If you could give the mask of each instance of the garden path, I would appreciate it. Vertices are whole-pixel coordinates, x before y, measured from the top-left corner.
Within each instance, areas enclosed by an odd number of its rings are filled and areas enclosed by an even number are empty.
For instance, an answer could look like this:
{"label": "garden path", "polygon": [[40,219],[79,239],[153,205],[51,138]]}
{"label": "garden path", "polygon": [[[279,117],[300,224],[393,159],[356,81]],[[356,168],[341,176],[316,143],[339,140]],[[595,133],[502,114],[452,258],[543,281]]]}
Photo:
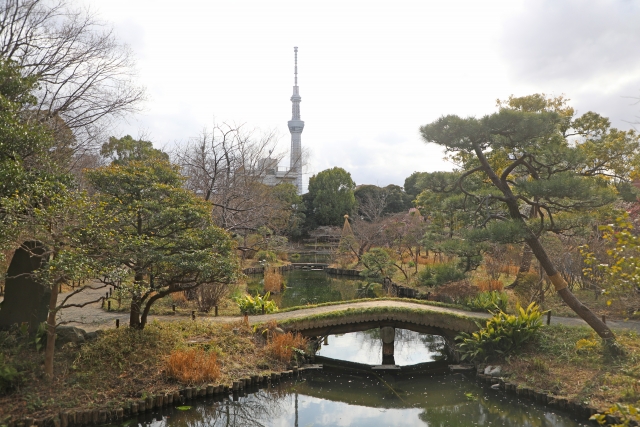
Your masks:
{"label": "garden path", "polygon": [[[434,306],[396,300],[375,300],[309,308],[285,312],[262,315],[248,316],[251,324],[274,320],[278,322],[285,320],[305,317],[313,315],[355,308],[380,307],[401,307],[413,309],[425,309],[441,313],[461,314],[467,316],[476,318],[480,321],[488,318],[490,314],[484,313],[472,312],[451,308]],[[101,307],[101,303],[97,302],[83,307],[73,307],[62,310],[59,316],[60,321],[68,322],[69,325],[77,326],[87,331],[115,327],[115,320],[119,319],[122,326],[128,324],[129,317],[128,313],[112,311],[108,312]],[[105,288],[94,290],[86,290],[75,295],[68,301],[74,303],[81,303],[94,300],[105,294]],[[640,332],[640,321],[606,321],[613,330],[629,329]],[[569,326],[586,326],[585,322],[578,318],[559,317],[551,316],[551,323]],[[242,320],[237,316],[226,316],[212,317],[206,316],[198,319],[213,322],[232,322]],[[187,320],[188,316],[166,316],[151,315],[148,320],[172,321]],[[61,294],[58,298],[60,302],[67,294]]]}

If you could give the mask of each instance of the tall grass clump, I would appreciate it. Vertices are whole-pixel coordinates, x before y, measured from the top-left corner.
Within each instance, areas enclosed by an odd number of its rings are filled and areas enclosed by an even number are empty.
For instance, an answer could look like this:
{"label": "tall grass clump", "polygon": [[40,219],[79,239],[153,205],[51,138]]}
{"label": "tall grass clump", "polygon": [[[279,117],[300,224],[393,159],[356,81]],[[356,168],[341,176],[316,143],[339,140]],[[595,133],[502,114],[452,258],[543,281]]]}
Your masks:
{"label": "tall grass clump", "polygon": [[542,315],[536,303],[532,303],[525,309],[517,305],[517,315],[510,315],[500,311],[487,321],[485,327],[471,334],[463,332],[456,337],[457,347],[462,360],[485,360],[492,356],[505,356],[518,350],[526,343],[537,335],[538,331],[542,324]]}
{"label": "tall grass clump", "polygon": [[264,291],[271,293],[277,293],[282,290],[283,278],[282,274],[276,271],[276,269],[266,267],[264,271]]}
{"label": "tall grass clump", "polygon": [[204,382],[217,380],[220,376],[220,367],[217,360],[217,356],[215,352],[205,352],[203,349],[195,349],[178,350],[172,351],[167,360],[166,365],[166,369],[168,376],[186,384],[195,384]]}
{"label": "tall grass clump", "polygon": [[265,313],[270,313],[278,311],[278,308],[275,302],[270,299],[270,292],[268,292],[263,296],[258,295],[252,296],[247,294],[240,297],[235,298],[235,302],[237,303],[239,307],[241,312],[249,314],[261,314],[264,306]]}
{"label": "tall grass clump", "polygon": [[488,311],[492,312],[501,311],[506,311],[508,304],[508,296],[505,292],[495,291],[491,291],[487,292],[482,292],[472,297],[465,299],[464,304],[466,306],[472,310],[481,311]]}
{"label": "tall grass clump", "polygon": [[503,289],[504,285],[502,281],[494,279],[490,279],[488,280],[480,280],[475,283],[479,290],[483,292],[490,291],[499,291]]}
{"label": "tall grass clump", "polygon": [[300,353],[305,351],[308,342],[306,338],[301,335],[288,332],[289,333],[275,335],[270,339],[265,349],[267,354],[274,359],[286,363],[292,360],[295,353]]}

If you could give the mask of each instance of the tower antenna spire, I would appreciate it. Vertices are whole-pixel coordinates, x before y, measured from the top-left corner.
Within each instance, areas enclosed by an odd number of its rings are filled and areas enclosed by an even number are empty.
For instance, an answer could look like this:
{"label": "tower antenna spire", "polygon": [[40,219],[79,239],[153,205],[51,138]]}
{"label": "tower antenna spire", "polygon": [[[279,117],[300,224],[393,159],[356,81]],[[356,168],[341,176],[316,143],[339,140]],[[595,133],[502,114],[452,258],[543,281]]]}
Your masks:
{"label": "tower antenna spire", "polygon": [[294,65],[294,76],[295,76],[294,80],[294,85],[297,86],[297,58],[298,46],[294,47],[294,58],[295,56]]}

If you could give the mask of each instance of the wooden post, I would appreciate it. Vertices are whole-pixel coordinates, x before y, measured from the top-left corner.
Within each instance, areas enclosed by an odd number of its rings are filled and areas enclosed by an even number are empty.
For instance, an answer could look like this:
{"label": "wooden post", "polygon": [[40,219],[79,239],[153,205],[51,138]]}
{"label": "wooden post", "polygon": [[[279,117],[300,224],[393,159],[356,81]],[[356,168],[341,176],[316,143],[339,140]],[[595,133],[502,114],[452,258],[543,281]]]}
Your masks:
{"label": "wooden post", "polygon": [[176,312],[176,304],[172,304],[172,309],[174,316]]}
{"label": "wooden post", "polygon": [[266,305],[262,304],[262,313],[264,316],[265,312],[265,306]]}
{"label": "wooden post", "polygon": [[248,313],[246,310],[244,313],[244,319],[243,319],[245,324],[248,324]]}
{"label": "wooden post", "polygon": [[120,324],[120,323],[119,319],[116,319],[116,328],[119,328]]}
{"label": "wooden post", "polygon": [[218,317],[218,307],[216,304],[214,307],[215,313],[215,317]]}
{"label": "wooden post", "polygon": [[191,316],[192,314],[192,320],[195,321],[196,317],[195,310],[192,310]]}
{"label": "wooden post", "polygon": [[108,300],[107,303],[107,311],[111,311],[111,300]]}
{"label": "wooden post", "polygon": [[547,313],[547,325],[550,325],[551,317],[551,310],[548,310]]}

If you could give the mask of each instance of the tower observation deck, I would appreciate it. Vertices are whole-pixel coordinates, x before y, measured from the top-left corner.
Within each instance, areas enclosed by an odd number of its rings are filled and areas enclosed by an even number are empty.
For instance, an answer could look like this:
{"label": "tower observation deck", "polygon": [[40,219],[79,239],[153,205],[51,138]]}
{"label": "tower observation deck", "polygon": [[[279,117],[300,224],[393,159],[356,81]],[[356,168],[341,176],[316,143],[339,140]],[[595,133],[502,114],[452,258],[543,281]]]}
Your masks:
{"label": "tower observation deck", "polygon": [[300,113],[300,106],[301,98],[299,94],[297,64],[297,57],[298,47],[294,47],[294,79],[293,94],[290,99],[292,103],[292,119],[288,123],[288,127],[291,134],[290,169],[290,173],[295,176],[295,184],[298,190],[298,194],[302,194],[302,160],[301,137],[304,127],[304,121],[301,120]]}

